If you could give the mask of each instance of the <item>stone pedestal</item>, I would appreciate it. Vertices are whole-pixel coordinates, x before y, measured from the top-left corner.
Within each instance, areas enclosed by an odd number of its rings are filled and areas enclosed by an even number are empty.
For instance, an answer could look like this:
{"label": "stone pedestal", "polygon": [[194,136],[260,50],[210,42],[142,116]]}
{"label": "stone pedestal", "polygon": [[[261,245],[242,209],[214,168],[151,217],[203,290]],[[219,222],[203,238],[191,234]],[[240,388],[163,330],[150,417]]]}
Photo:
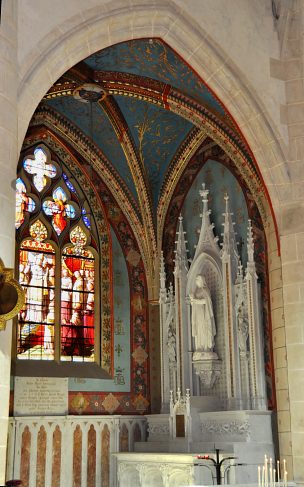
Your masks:
{"label": "stone pedestal", "polygon": [[197,351],[193,353],[193,357],[192,361],[194,368],[195,372],[200,378],[200,380],[205,389],[212,389],[214,385],[220,376],[221,370],[221,362],[218,358],[218,355],[214,352],[203,352]]}

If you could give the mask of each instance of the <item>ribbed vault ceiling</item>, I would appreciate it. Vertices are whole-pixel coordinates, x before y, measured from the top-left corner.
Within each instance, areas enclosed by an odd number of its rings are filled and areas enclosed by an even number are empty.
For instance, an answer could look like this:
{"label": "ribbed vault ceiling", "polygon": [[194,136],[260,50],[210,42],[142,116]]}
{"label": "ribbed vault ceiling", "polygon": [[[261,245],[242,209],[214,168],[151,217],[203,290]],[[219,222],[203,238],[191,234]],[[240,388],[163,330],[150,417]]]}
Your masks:
{"label": "ribbed vault ceiling", "polygon": [[[260,179],[248,150],[236,125],[224,107],[208,87],[179,55],[160,39],[140,39],[117,44],[96,53],[75,66],[66,73],[50,88],[38,110],[47,111],[91,142],[101,154],[110,179],[114,178],[119,183],[120,195],[114,195],[121,202],[127,202],[137,216],[143,231],[147,236],[146,255],[155,255],[157,246],[157,235],[160,231],[165,209],[172,194],[172,190],[186,163],[207,137],[220,140],[221,145],[230,144],[230,152],[234,152],[243,162],[244,171],[254,176],[258,185]],[[81,103],[74,95],[87,82],[102,88],[103,96],[95,103]]]}

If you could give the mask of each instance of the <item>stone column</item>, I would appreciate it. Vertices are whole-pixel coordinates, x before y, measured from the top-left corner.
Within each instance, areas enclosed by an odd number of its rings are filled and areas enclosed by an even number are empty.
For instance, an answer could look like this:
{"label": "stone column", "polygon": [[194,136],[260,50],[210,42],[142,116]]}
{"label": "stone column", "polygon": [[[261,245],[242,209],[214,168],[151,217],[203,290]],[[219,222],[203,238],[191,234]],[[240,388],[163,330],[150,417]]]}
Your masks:
{"label": "stone column", "polygon": [[[281,459],[286,458],[287,462],[288,478],[294,479],[297,484],[304,486],[304,324],[304,188],[304,39],[304,5],[302,0],[296,0],[292,2],[282,1],[278,25],[278,32],[281,43],[281,60],[271,62],[271,75],[285,81],[286,93],[286,105],[282,107],[281,114],[282,122],[287,125],[289,141],[287,166],[290,180],[283,179],[279,189],[282,202],[280,220],[282,272],[281,278],[279,268],[275,271],[270,270],[270,279],[273,291],[272,304],[276,319],[273,319],[273,336],[278,418],[279,446]],[[279,284],[282,278],[283,287]]]}
{"label": "stone column", "polygon": [[[283,218],[282,259],[283,288],[286,344],[287,351],[286,360],[288,368],[290,415],[286,414],[279,427],[286,427],[286,437],[290,436],[290,442],[284,444],[284,449],[292,455],[294,480],[300,485],[304,486],[304,343],[304,203],[303,189],[304,185],[304,58],[304,5],[302,0],[296,0],[292,4],[293,8],[291,12],[287,35],[286,48],[284,54],[286,81],[287,120],[290,144],[290,155],[289,168],[293,189],[293,206]],[[279,435],[284,435],[283,430]],[[290,430],[288,434],[288,425]]]}
{"label": "stone column", "polygon": [[151,300],[149,303],[149,347],[150,369],[150,387],[151,409],[152,414],[160,412],[161,397],[161,379],[160,348],[160,328],[159,307],[159,303],[155,300]]}
{"label": "stone column", "polygon": [[[2,11],[0,29],[0,172],[1,176],[0,181],[0,255],[6,267],[14,267],[15,243],[14,218],[15,212],[15,192],[11,184],[16,177],[17,147],[17,0],[3,0],[2,5]],[[4,484],[5,474],[9,401],[12,323],[8,322],[5,331],[0,332],[0,438],[0,485]]]}

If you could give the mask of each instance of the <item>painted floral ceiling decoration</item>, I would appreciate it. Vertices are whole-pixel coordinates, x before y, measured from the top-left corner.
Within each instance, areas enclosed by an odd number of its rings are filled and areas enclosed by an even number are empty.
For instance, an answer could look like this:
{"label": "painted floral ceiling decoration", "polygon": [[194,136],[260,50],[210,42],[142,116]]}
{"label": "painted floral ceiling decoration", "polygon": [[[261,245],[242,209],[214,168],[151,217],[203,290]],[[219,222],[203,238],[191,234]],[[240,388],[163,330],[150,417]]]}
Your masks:
{"label": "painted floral ceiling decoration", "polygon": [[[131,208],[134,213],[134,221],[140,222],[142,234],[147,234],[146,255],[156,255],[157,241],[161,232],[165,212],[176,183],[190,159],[209,136],[223,148],[226,144],[228,153],[239,159],[239,167],[252,178],[252,173],[256,186],[260,185],[260,176],[255,167],[250,153],[237,126],[225,108],[212,91],[180,56],[160,39],[140,39],[121,43],[107,48],[92,55],[69,70],[52,86],[37,109],[36,116],[41,117],[50,116],[58,134],[73,133],[73,138],[82,137],[87,145],[87,161],[98,158],[101,163],[99,170],[100,176],[109,187],[116,181],[115,197],[122,208]],[[80,96],[85,84],[96,85],[94,102],[81,103]]]}

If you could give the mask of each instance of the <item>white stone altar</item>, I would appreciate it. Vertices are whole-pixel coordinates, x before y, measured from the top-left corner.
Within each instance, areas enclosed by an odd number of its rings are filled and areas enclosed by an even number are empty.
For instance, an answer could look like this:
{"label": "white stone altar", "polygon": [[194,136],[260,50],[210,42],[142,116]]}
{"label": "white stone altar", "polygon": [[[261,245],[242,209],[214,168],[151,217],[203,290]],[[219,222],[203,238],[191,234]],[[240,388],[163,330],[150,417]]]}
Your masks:
{"label": "white stone altar", "polygon": [[[208,207],[208,190],[204,186],[200,192],[203,206],[201,227],[194,257],[190,267],[187,256],[186,239],[181,216],[176,239],[174,281],[167,289],[164,260],[162,255],[160,274],[160,296],[162,404],[162,414],[147,416],[148,426],[148,442],[134,445],[137,452],[162,452],[179,454],[181,459],[184,454],[212,454],[218,448],[223,456],[235,457],[225,481],[229,483],[252,483],[257,481],[257,464],[263,464],[265,454],[274,458],[271,418],[271,412],[267,411],[264,358],[259,288],[254,257],[254,245],[251,222],[248,222],[247,245],[248,260],[244,271],[237,248],[236,235],[229,207],[229,196],[225,196],[222,242],[221,248],[218,237],[214,235]],[[201,479],[193,474],[193,485],[198,485]],[[202,483],[212,483],[205,478]]]}

